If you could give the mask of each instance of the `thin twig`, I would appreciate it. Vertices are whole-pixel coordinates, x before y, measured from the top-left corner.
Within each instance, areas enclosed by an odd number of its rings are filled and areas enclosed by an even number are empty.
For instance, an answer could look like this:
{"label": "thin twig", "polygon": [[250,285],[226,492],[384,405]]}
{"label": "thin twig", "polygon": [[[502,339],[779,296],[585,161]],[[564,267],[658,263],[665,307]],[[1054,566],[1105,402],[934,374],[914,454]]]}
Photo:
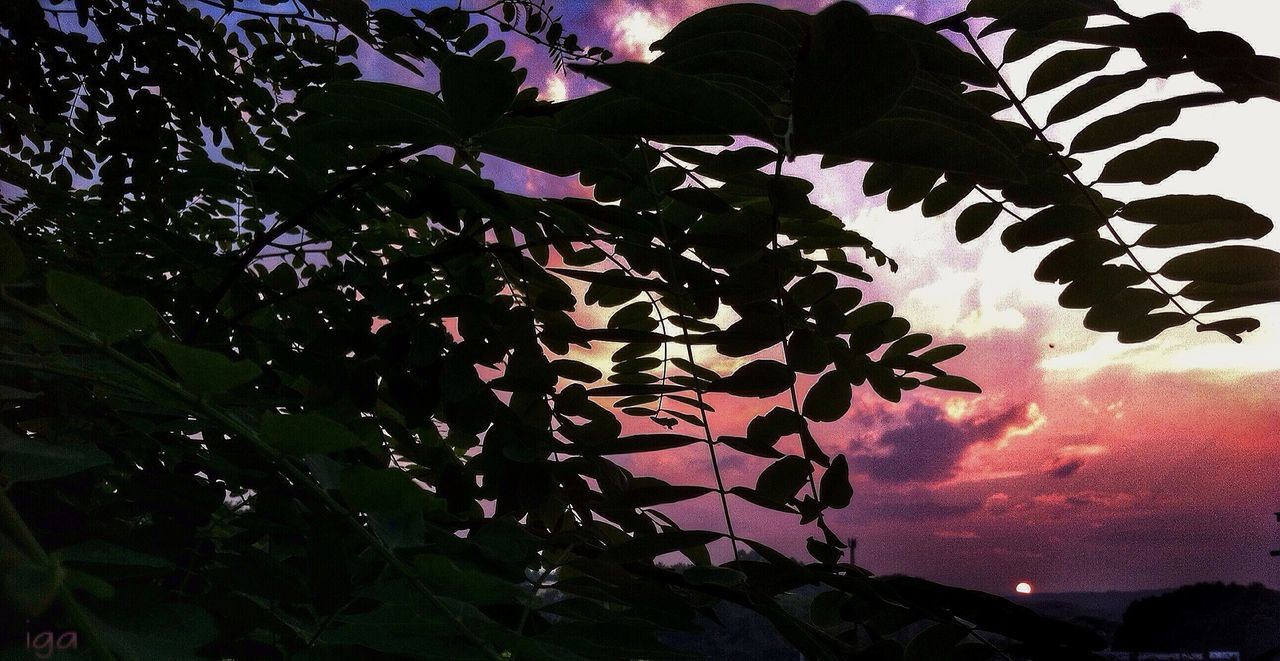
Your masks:
{"label": "thin twig", "polygon": [[[716,489],[719,496],[726,525],[726,531],[730,540],[735,560],[739,559],[738,538],[735,534],[729,509],[727,497],[715,447],[716,443],[712,435],[703,394],[703,388],[698,385],[702,379],[696,374],[689,374],[693,379],[695,396],[697,400],[699,416],[702,423],[704,439],[708,448],[716,484]],[[654,212],[661,235],[672,276],[676,276],[678,270],[673,247],[667,231],[661,207]],[[692,367],[697,367],[686,324],[680,324],[681,337],[685,346],[687,359]],[[651,176],[647,172],[645,178],[653,197],[659,197]]]}

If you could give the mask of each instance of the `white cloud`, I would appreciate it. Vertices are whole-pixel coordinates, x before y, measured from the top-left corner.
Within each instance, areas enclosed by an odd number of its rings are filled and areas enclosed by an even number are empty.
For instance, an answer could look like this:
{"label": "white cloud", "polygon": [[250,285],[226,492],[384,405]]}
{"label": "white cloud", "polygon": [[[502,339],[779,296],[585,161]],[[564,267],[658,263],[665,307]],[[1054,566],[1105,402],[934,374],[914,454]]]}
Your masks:
{"label": "white cloud", "polygon": [[568,89],[566,79],[560,74],[555,73],[548,75],[538,97],[544,100],[554,102],[560,102],[565,101],[568,97]]}
{"label": "white cloud", "polygon": [[648,50],[651,44],[664,36],[673,27],[674,22],[663,13],[628,3],[624,3],[613,17],[613,39],[614,51],[628,59],[638,59],[651,62],[658,54]]}

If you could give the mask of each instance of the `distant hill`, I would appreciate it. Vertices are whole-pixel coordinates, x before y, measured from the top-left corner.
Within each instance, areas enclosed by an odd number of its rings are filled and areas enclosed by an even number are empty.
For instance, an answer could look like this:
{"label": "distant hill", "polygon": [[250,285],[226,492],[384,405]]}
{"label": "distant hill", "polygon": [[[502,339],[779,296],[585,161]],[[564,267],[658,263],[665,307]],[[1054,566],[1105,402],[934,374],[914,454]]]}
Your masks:
{"label": "distant hill", "polygon": [[1010,596],[1012,600],[1047,616],[1089,627],[1110,640],[1116,649],[1158,652],[1193,651],[1214,649],[1239,651],[1246,661],[1280,660],[1280,594],[1258,583],[1246,586],[1220,583],[1201,583],[1164,590],[1044,593]]}
{"label": "distant hill", "polygon": [[[1219,649],[1240,651],[1246,661],[1280,661],[1280,594],[1260,585],[1242,586],[1216,583],[1155,590],[1045,593],[1003,596],[1048,617],[1088,627],[1117,645],[1117,649],[1131,649],[1122,638],[1144,651]],[[703,633],[670,633],[663,639],[674,647],[709,659],[728,658],[752,658],[786,661],[800,658],[764,618],[732,604],[720,604],[715,608],[721,623],[702,620]],[[787,603],[798,612],[803,612],[816,589],[800,588]],[[1126,610],[1137,601],[1143,604],[1125,621]],[[1128,629],[1117,636],[1123,625]]]}
{"label": "distant hill", "polygon": [[1212,650],[1234,650],[1240,652],[1244,661],[1257,661],[1276,658],[1280,653],[1280,593],[1259,583],[1244,585],[1215,582],[1184,586],[1165,594],[1140,600],[1130,605],[1112,642],[1116,650],[1145,650],[1157,652]]}
{"label": "distant hill", "polygon": [[1009,598],[1014,602],[1024,605],[1044,615],[1060,619],[1069,620],[1076,617],[1087,617],[1107,620],[1117,624],[1121,622],[1125,609],[1136,600],[1171,592],[1174,588],[1154,590],[1126,591],[1037,593],[1030,595],[1017,595]]}

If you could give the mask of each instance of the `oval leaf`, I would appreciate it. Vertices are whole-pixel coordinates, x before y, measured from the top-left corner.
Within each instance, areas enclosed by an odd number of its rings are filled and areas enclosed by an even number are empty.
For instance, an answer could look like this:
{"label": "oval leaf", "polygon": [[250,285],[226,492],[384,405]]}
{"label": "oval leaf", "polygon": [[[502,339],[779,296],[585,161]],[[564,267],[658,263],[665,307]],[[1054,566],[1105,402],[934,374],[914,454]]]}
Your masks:
{"label": "oval leaf", "polygon": [[1045,92],[1067,83],[1085,74],[1103,69],[1118,50],[1114,47],[1065,51],[1058,53],[1046,59],[1031,75],[1027,85],[1027,96]]}
{"label": "oval leaf", "polygon": [[1224,246],[1205,249],[1177,256],[1169,260],[1159,271],[1160,275],[1176,280],[1193,280],[1216,283],[1235,284],[1275,280],[1280,272],[1280,253],[1264,248],[1253,246]]}
{"label": "oval leaf", "polygon": [[773,396],[788,390],[795,380],[795,373],[783,363],[772,360],[758,360],[741,367],[731,375],[720,379],[709,387],[711,391],[728,393],[736,396],[761,398]]}
{"label": "oval leaf", "polygon": [[981,202],[966,208],[957,219],[956,223],[955,232],[957,239],[960,243],[966,243],[979,237],[991,227],[1000,214],[1002,209],[1000,204],[989,202]]}
{"label": "oval leaf", "polygon": [[822,375],[809,390],[804,399],[803,410],[804,417],[821,422],[831,422],[839,420],[847,413],[851,405],[852,388],[849,380],[837,371],[832,371]]}
{"label": "oval leaf", "polygon": [[142,298],[122,295],[80,276],[53,270],[47,277],[47,289],[51,299],[106,342],[111,343],[141,332],[155,330],[157,323],[157,314],[153,307]]}
{"label": "oval leaf", "polygon": [[770,465],[760,474],[754,492],[775,503],[784,504],[792,500],[796,494],[808,479],[812,471],[812,465],[805,459],[798,456],[788,455]]}
{"label": "oval leaf", "polygon": [[1124,144],[1165,126],[1173,124],[1180,116],[1180,108],[1176,105],[1165,102],[1154,102],[1136,106],[1128,110],[1096,120],[1084,128],[1073,138],[1070,151],[1075,154],[1101,150]]}
{"label": "oval leaf", "polygon": [[316,414],[306,413],[284,415],[272,413],[264,416],[259,426],[259,433],[264,441],[281,452],[292,455],[313,454],[323,454],[364,445],[361,439],[345,427],[330,419]]}
{"label": "oval leaf", "polygon": [[835,509],[840,509],[845,507],[850,503],[853,493],[849,480],[849,467],[845,455],[836,455],[831,464],[822,477],[819,489],[819,500],[828,507]]}
{"label": "oval leaf", "polygon": [[1116,183],[1141,182],[1149,185],[1161,182],[1179,171],[1200,169],[1209,163],[1220,149],[1216,143],[1197,140],[1189,141],[1167,138],[1163,138],[1120,154],[1107,163],[1098,179],[1101,183]]}
{"label": "oval leaf", "polygon": [[252,362],[245,360],[233,361],[218,353],[165,341],[151,343],[152,347],[161,352],[177,373],[183,386],[191,392],[200,395],[215,395],[224,393],[236,387],[254,380],[261,374],[260,368]]}
{"label": "oval leaf", "polygon": [[974,393],[977,394],[982,392],[979,386],[966,378],[954,375],[946,375],[935,377],[921,382],[921,385],[943,390]]}

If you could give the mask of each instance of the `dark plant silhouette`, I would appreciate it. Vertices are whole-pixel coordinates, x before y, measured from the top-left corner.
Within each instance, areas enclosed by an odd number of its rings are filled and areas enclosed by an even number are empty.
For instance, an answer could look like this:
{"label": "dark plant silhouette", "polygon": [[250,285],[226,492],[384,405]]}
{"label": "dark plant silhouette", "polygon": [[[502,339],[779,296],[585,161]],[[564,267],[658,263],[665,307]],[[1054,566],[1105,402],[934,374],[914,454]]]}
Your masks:
{"label": "dark plant silhouette", "polygon": [[1164,594],[1139,600],[1130,605],[1115,636],[1113,648],[1120,650],[1164,652],[1222,650],[1239,651],[1245,660],[1264,658],[1280,648],[1280,594],[1257,583],[1249,585],[1214,583],[1198,583]]}

